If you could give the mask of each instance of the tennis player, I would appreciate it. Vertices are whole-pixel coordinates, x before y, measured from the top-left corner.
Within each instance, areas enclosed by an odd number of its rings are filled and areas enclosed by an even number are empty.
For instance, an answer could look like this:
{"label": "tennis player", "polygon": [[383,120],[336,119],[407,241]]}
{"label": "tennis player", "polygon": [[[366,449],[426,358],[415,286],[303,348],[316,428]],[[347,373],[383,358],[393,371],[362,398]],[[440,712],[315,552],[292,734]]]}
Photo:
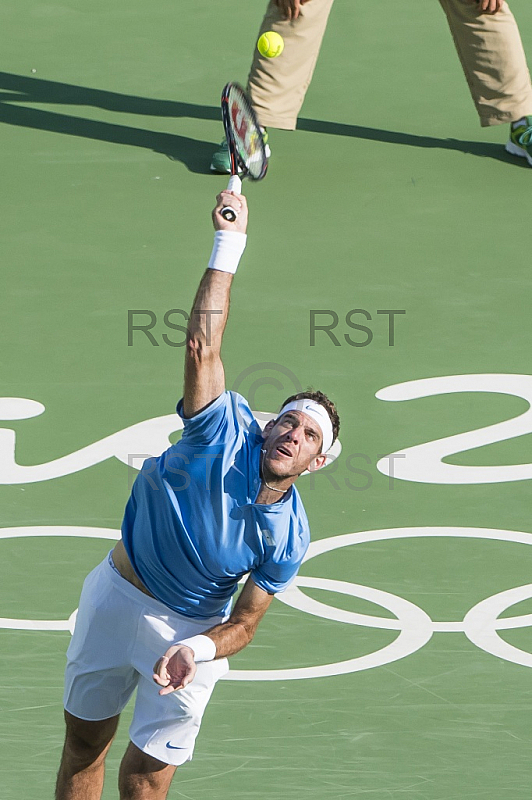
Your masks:
{"label": "tennis player", "polygon": [[[222,191],[213,212],[215,242],[209,266],[201,280],[190,317],[185,364],[184,395],[176,410],[184,421],[183,437],[160,457],[146,460],[135,482],[125,511],[121,541],[84,582],[74,634],[68,650],[65,683],[66,739],[55,792],[57,800],[99,800],[103,787],[105,758],[116,731],[120,714],[136,688],[137,693],[128,746],[118,775],[121,800],[164,800],[177,766],[191,759],[204,710],[217,680],[228,670],[227,658],[249,644],[275,593],[283,591],[295,576],[309,544],[309,528],[303,505],[294,483],[302,471],[320,469],[338,433],[339,419],[333,403],[321,392],[306,392],[287,399],[278,415],[262,432],[243,396],[225,390],[220,349],[228,315],[231,284],[246,242],[247,210],[245,197]],[[235,223],[226,222],[219,211],[228,204],[238,213]],[[232,611],[231,601],[239,580],[248,575]]]}

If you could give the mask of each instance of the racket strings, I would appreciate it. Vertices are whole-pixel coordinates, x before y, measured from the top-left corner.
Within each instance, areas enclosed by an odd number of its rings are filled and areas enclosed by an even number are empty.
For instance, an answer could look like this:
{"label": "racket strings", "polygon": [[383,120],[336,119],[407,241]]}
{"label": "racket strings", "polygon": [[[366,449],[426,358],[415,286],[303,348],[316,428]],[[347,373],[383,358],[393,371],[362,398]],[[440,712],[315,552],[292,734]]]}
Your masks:
{"label": "racket strings", "polygon": [[266,162],[265,148],[262,133],[255,121],[253,113],[241,92],[233,90],[229,92],[228,103],[228,108],[234,140],[239,157],[249,172],[250,177],[258,179],[263,176]]}

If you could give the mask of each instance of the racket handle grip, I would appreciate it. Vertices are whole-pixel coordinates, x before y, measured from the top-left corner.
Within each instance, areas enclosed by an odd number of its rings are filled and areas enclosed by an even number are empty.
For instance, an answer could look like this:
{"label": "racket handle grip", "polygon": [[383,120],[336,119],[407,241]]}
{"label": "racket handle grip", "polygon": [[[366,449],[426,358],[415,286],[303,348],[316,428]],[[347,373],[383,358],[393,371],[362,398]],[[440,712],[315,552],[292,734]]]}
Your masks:
{"label": "racket handle grip", "polygon": [[[238,175],[232,175],[229,180],[227,189],[236,193],[239,194],[241,193],[242,185],[242,181]],[[220,212],[222,217],[226,220],[230,222],[236,221],[237,215],[235,209],[229,206],[224,206]]]}
{"label": "racket handle grip", "polygon": [[229,180],[228,185],[228,191],[232,191],[240,195],[242,188],[242,181],[239,175],[232,175]]}

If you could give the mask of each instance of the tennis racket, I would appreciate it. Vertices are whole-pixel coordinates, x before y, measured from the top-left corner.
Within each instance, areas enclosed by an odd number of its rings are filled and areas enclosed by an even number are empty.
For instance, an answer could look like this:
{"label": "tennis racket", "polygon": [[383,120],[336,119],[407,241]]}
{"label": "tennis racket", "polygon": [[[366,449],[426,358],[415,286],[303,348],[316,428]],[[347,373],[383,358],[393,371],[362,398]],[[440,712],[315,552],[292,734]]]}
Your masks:
{"label": "tennis racket", "polygon": [[[260,180],[265,176],[268,163],[263,137],[256,114],[245,91],[238,83],[231,82],[226,84],[222,92],[221,102],[222,116],[230,158],[231,170],[231,177],[228,184],[228,190],[240,193],[242,186],[242,178],[247,177],[253,180]],[[237,213],[232,207],[226,206],[221,209],[221,214],[227,221],[234,222],[237,217]]]}

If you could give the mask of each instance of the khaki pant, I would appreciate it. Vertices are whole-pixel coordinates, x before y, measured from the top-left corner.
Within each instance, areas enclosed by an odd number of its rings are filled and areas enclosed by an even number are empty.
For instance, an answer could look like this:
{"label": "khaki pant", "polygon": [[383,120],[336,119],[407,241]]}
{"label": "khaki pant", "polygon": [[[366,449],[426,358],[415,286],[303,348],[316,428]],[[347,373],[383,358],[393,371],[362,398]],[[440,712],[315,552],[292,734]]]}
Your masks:
{"label": "khaki pant", "polygon": [[[501,11],[493,15],[479,13],[476,6],[466,0],[439,0],[446,15],[460,61],[482,126],[487,126],[516,120],[532,113],[532,87],[518,28],[514,17],[506,3]],[[274,2],[270,0],[259,34],[271,30],[279,32],[285,40],[285,48],[281,57],[270,59],[262,57],[256,49],[247,85],[261,125],[285,129],[295,129],[298,115],[313,74],[333,0],[310,0],[302,6],[300,17],[291,22],[283,18]]]}

